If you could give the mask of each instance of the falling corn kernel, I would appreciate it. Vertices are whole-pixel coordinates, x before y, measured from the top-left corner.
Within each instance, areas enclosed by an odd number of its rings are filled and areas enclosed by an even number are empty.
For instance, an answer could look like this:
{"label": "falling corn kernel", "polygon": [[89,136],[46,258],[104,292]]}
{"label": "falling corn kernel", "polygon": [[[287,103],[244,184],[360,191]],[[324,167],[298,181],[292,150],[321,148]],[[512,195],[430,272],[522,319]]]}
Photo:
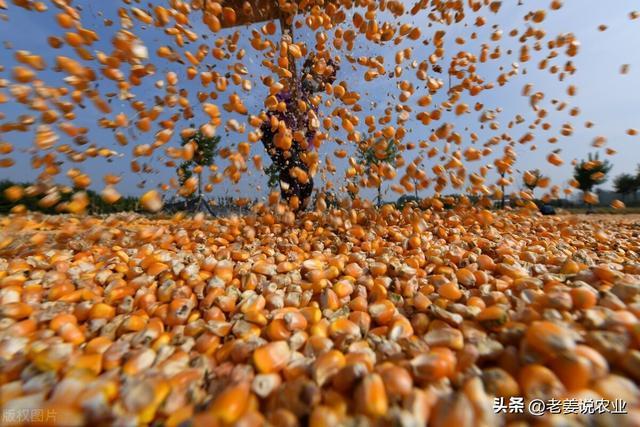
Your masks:
{"label": "falling corn kernel", "polygon": [[158,212],[162,209],[163,205],[162,199],[159,193],[155,190],[151,190],[143,195],[140,199],[140,203],[144,209],[150,212]]}

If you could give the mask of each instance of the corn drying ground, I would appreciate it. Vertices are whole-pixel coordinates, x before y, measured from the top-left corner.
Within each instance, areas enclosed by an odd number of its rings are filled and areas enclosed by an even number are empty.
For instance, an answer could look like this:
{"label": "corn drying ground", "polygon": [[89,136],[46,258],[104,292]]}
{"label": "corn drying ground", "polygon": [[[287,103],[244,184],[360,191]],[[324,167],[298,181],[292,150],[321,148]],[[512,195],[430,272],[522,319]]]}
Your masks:
{"label": "corn drying ground", "polygon": [[[640,324],[640,226],[637,216],[542,216],[524,211],[491,212],[463,206],[458,210],[396,210],[388,205],[380,211],[364,208],[304,213],[260,211],[250,215],[206,220],[201,217],[156,218],[124,214],[102,218],[29,214],[0,218],[0,392],[4,421],[21,409],[41,408],[56,416],[47,421],[65,425],[235,425],[246,426],[345,425],[455,426],[539,425],[638,425],[640,421]],[[543,415],[494,413],[494,397],[535,399],[623,399],[627,415]]]}

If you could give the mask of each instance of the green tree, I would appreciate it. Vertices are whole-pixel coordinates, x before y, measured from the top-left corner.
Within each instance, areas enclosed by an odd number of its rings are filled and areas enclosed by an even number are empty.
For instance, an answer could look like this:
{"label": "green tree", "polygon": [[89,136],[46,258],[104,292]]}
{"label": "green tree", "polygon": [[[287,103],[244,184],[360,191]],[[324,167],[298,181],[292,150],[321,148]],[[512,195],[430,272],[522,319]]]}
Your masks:
{"label": "green tree", "polygon": [[[74,193],[80,189],[69,189],[69,191],[59,191],[60,195],[60,202],[53,206],[45,207],[40,203],[42,194],[28,190],[38,188],[38,183],[25,183],[15,182],[8,180],[2,180],[0,183],[0,214],[6,214],[10,213],[12,209],[18,205],[23,205],[29,211],[50,214],[60,213],[64,203],[69,201]],[[91,189],[81,190],[86,193],[89,200],[89,205],[87,209],[87,213],[92,214],[109,214],[119,212],[131,212],[139,210],[138,202],[140,198],[132,196],[123,196],[117,202],[110,204],[104,201],[100,195]],[[16,186],[21,187],[24,191],[23,197],[17,200],[10,200],[5,192],[8,188]]]}
{"label": "green tree", "polygon": [[424,180],[419,179],[419,174],[424,167],[424,159],[421,155],[420,157],[414,160],[413,164],[419,171],[410,178],[414,187],[414,194],[415,200],[419,200],[418,189],[423,184]]}
{"label": "green tree", "polygon": [[505,209],[505,186],[511,183],[509,178],[506,176],[512,174],[512,170],[511,167],[515,159],[506,152],[504,158],[497,159],[493,162],[496,168],[500,177],[499,182],[498,180],[501,190],[501,209]]}
{"label": "green tree", "polygon": [[396,140],[388,140],[383,150],[378,149],[381,141],[377,140],[369,144],[365,143],[359,145],[357,151],[357,162],[365,168],[365,173],[371,177],[375,176],[377,180],[377,206],[380,207],[382,203],[382,177],[380,177],[378,171],[380,165],[387,164],[391,166],[395,166],[398,152],[398,144]]}
{"label": "green tree", "polygon": [[420,200],[417,196],[405,194],[398,198],[396,202],[396,207],[400,210],[404,209],[404,208],[407,204],[412,203],[416,205],[414,206],[419,206],[420,202]]}
{"label": "green tree", "polygon": [[[607,160],[601,161],[598,154],[593,155],[589,153],[587,161],[583,160],[574,167],[574,178],[578,184],[578,188],[583,191],[584,194],[591,191],[595,186],[600,185],[605,182],[607,178],[606,175],[610,172],[612,165]],[[589,204],[588,210],[591,211],[592,206]]]}
{"label": "green tree", "polygon": [[538,168],[533,170],[524,172],[523,177],[523,183],[533,194],[535,190],[546,177],[542,175],[541,171]]}
{"label": "green tree", "polygon": [[218,152],[217,148],[221,138],[218,136],[208,137],[201,132],[201,130],[197,130],[193,136],[183,138],[181,142],[181,146],[185,146],[192,141],[196,146],[191,160],[182,162],[178,167],[177,171],[180,183],[183,184],[192,177],[197,166],[198,182],[198,198],[202,197],[202,170],[206,167],[210,167],[213,163],[214,159]]}
{"label": "green tree", "polygon": [[354,177],[348,178],[346,179],[344,188],[351,200],[353,201],[357,198],[358,194],[358,186],[356,176],[352,176]]}
{"label": "green tree", "polygon": [[630,174],[624,173],[616,177],[613,182],[615,191],[622,195],[623,201],[626,195],[630,194],[635,192],[637,188],[637,178]]}
{"label": "green tree", "polygon": [[268,167],[264,169],[264,172],[267,176],[269,178],[267,183],[268,187],[272,189],[277,187],[279,184],[279,177],[280,171],[278,167],[275,163],[271,163]]}

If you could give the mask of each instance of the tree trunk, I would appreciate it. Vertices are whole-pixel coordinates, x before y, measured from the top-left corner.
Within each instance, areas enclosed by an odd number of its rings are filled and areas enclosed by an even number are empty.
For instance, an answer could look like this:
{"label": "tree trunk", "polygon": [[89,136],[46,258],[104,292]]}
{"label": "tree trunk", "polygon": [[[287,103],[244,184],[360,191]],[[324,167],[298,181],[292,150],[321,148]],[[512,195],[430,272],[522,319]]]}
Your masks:
{"label": "tree trunk", "polygon": [[505,207],[505,199],[504,186],[501,186],[501,192],[502,190],[501,199],[501,209],[504,209]]}
{"label": "tree trunk", "polygon": [[377,191],[378,189],[377,198],[377,205],[379,209],[381,206],[381,185],[378,185]]}
{"label": "tree trunk", "polygon": [[586,193],[591,190],[583,190],[583,203],[586,203],[587,205],[587,209],[586,213],[588,214],[593,213],[593,207],[591,203],[588,203],[585,201]]}

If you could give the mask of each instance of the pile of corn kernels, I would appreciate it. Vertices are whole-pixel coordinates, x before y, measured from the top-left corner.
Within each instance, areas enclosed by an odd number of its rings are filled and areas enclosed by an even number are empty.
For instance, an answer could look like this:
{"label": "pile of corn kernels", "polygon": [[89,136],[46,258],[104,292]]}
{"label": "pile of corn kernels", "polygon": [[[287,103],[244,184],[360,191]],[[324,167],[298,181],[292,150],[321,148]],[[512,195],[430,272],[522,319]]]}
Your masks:
{"label": "pile of corn kernels", "polygon": [[[405,426],[592,425],[640,425],[640,222],[634,217],[544,217],[521,211],[494,212],[463,206],[456,210],[385,208],[380,209],[340,209],[300,214],[262,210],[246,216],[209,219],[194,217],[153,218],[126,213],[102,218],[28,214],[0,218],[0,404],[4,412],[40,408],[55,416],[49,422],[65,425],[326,426],[387,425]],[[495,398],[625,400],[627,415],[505,413],[494,409]]]}

